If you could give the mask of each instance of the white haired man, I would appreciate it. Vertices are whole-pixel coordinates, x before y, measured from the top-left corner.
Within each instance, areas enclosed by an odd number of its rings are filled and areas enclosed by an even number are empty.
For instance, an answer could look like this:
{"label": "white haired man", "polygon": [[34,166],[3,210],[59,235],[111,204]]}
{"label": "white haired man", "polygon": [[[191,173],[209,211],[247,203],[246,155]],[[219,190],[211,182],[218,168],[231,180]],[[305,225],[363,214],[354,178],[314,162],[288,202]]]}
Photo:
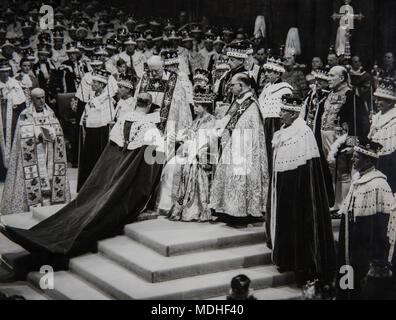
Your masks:
{"label": "white haired man", "polygon": [[32,104],[20,114],[15,133],[15,137],[10,157],[10,163],[2,197],[1,210],[2,215],[27,212],[33,207],[64,203],[70,202],[70,192],[67,174],[67,163],[64,138],[62,129],[53,111],[45,102],[45,93],[43,89],[36,88],[31,91]]}

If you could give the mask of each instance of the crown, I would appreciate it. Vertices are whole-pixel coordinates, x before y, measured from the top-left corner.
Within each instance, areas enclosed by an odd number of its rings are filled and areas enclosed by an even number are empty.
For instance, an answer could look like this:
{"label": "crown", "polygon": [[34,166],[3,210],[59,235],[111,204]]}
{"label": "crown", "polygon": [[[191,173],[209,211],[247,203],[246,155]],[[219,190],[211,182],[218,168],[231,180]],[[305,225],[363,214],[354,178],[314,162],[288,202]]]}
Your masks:
{"label": "crown", "polygon": [[126,21],[126,24],[136,24],[136,22],[132,16],[129,16]]}
{"label": "crown", "polygon": [[21,29],[29,29],[33,27],[31,23],[29,23],[31,22],[27,20],[25,21],[24,21],[21,27]]}
{"label": "crown", "polygon": [[372,141],[365,137],[361,137],[357,139],[357,145],[354,146],[354,151],[358,152],[365,155],[375,158],[379,158],[378,152],[384,147],[380,144]]}
{"label": "crown", "polygon": [[79,51],[79,49],[72,43],[68,43],[66,47],[66,53],[78,53]]}
{"label": "crown", "polygon": [[194,25],[190,32],[193,33],[202,33],[202,30],[198,24],[197,24],[195,25]]}
{"label": "crown", "polygon": [[209,71],[208,71],[204,69],[199,68],[197,69],[196,70],[193,79],[194,84],[200,83],[204,82],[205,85],[207,85],[209,81]]}
{"label": "crown", "polygon": [[230,70],[231,68],[229,64],[228,63],[228,59],[220,57],[217,61],[215,67],[216,70]]}
{"label": "crown", "polygon": [[247,51],[247,47],[243,44],[239,42],[228,47],[227,52],[227,56],[242,59],[244,59],[248,57]]}
{"label": "crown", "polygon": [[212,90],[211,86],[207,85],[203,86],[198,86],[194,87],[194,94],[193,99],[195,103],[213,103],[216,97],[216,95]]}
{"label": "crown", "polygon": [[7,60],[3,59],[0,62],[0,71],[11,71],[11,69],[10,65]]}
{"label": "crown", "polygon": [[164,27],[165,30],[173,30],[175,29],[175,25],[169,20],[165,26]]}
{"label": "crown", "polygon": [[263,65],[264,69],[270,70],[281,73],[284,73],[285,71],[284,65],[281,59],[280,58],[276,59],[275,57],[271,57],[267,59],[267,62]]}
{"label": "crown", "polygon": [[301,99],[290,94],[287,94],[282,96],[282,102],[280,108],[289,111],[300,112],[302,103],[302,101]]}
{"label": "crown", "polygon": [[99,46],[99,48],[98,46],[94,53],[97,56],[108,56],[108,53],[103,46]]}
{"label": "crown", "polygon": [[375,97],[384,98],[382,99],[396,100],[396,81],[392,78],[389,77],[385,78],[379,79],[379,85],[374,94]]}
{"label": "crown", "polygon": [[143,33],[140,33],[139,37],[137,37],[135,41],[138,42],[136,41],[146,42],[147,40],[143,35]]}
{"label": "crown", "polygon": [[54,41],[56,39],[62,39],[64,38],[63,31],[59,30],[55,31],[53,33],[53,37]]}
{"label": "crown", "polygon": [[164,65],[167,66],[178,64],[179,64],[179,60],[177,51],[175,50],[165,50],[161,52],[161,56],[163,57],[164,61]]}
{"label": "crown", "polygon": [[50,47],[49,43],[43,42],[41,43],[37,46],[37,51],[38,53],[50,55],[51,53],[51,45]]}
{"label": "crown", "polygon": [[327,81],[329,80],[328,72],[326,70],[318,69],[317,69],[312,71],[312,75],[313,75],[315,79]]}
{"label": "crown", "polygon": [[126,87],[133,90],[134,88],[134,81],[132,77],[127,75],[123,75],[118,81],[118,85],[121,86]]}
{"label": "crown", "polygon": [[57,20],[54,26],[54,30],[64,30],[65,28],[65,26],[61,24],[62,23],[58,20]]}
{"label": "crown", "polygon": [[234,34],[233,30],[232,29],[228,27],[224,27],[222,32],[224,33],[222,34]]}
{"label": "crown", "polygon": [[168,39],[171,40],[176,40],[180,39],[180,36],[177,34],[175,30],[173,30],[170,35]]}
{"label": "crown", "polygon": [[183,36],[183,37],[182,41],[185,42],[189,41],[193,41],[193,37],[192,39],[188,32],[185,32]]}
{"label": "crown", "polygon": [[134,39],[133,39],[131,35],[130,35],[126,41],[123,43],[126,45],[136,45],[136,43]]}
{"label": "crown", "polygon": [[216,44],[216,43],[220,43],[225,44],[224,40],[219,36],[217,36],[217,37],[214,41],[213,43]]}
{"label": "crown", "polygon": [[109,75],[109,72],[105,70],[101,69],[97,70],[95,70],[92,74],[92,80],[94,80],[107,84]]}

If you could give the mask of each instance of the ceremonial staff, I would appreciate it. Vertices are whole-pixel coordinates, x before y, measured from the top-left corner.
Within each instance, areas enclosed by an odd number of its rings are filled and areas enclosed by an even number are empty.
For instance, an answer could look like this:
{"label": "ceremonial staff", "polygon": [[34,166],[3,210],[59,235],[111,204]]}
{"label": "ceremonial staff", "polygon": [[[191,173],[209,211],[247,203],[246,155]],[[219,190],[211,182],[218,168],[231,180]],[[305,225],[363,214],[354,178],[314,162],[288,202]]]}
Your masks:
{"label": "ceremonial staff", "polygon": [[107,85],[107,90],[109,101],[109,107],[110,115],[109,130],[109,135],[115,123],[114,119],[113,118],[112,108],[111,101],[112,97],[110,96],[109,81],[110,76],[107,77],[107,82],[106,87]]}

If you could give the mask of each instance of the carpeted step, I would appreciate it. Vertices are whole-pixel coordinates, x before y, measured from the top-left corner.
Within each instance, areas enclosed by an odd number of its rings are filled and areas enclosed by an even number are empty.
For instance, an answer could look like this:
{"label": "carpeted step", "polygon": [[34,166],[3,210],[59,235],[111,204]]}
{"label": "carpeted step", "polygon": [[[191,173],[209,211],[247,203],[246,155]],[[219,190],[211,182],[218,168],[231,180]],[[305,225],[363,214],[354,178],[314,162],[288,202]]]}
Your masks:
{"label": "carpeted step", "polygon": [[125,236],[120,236],[99,242],[98,248],[100,252],[108,258],[116,262],[150,282],[158,282],[217,272],[245,267],[249,267],[271,263],[271,252],[264,243],[251,245],[203,251],[170,257],[164,256],[141,244]]}
{"label": "carpeted step", "polygon": [[[279,286],[281,287],[268,288],[256,290],[255,289],[253,293],[257,300],[300,300],[302,296],[302,290],[294,286]],[[226,295],[207,299],[210,300],[226,300]]]}
{"label": "carpeted step", "polygon": [[264,225],[257,227],[250,227],[241,229],[237,229],[227,226],[223,223],[218,223],[214,224],[208,223],[184,222],[177,222],[171,221],[163,217],[157,219],[130,224],[125,227],[125,234],[134,240],[152,249],[165,256],[173,256],[191,252],[252,244],[261,243],[265,243],[266,238]]}
{"label": "carpeted step", "polygon": [[19,213],[7,215],[4,215],[0,216],[1,222],[5,225],[22,229],[29,229],[41,221],[35,217],[32,212],[26,212],[24,213]]}
{"label": "carpeted step", "polygon": [[118,299],[203,299],[227,294],[230,287],[230,281],[234,276],[242,273],[247,275],[252,281],[251,287],[255,289],[260,289],[268,287],[274,287],[289,284],[294,278],[293,273],[284,273],[280,274],[274,266],[261,266],[231,270],[156,283],[152,283],[145,280],[115,262],[108,259],[98,254],[91,254],[78,257],[71,260],[69,269],[105,292]]}
{"label": "carpeted step", "polygon": [[0,291],[8,296],[16,295],[24,297],[27,300],[50,300],[50,298],[46,295],[36,289],[26,282],[14,282],[16,283],[8,284],[0,284]]}
{"label": "carpeted step", "polygon": [[[107,295],[102,292],[83,279],[72,273],[64,271],[54,272],[54,289],[50,289],[42,290],[45,294],[54,299],[59,300],[110,300],[111,298]],[[36,288],[40,288],[40,280],[44,274],[37,272],[32,272],[28,274],[28,281],[33,284]]]}
{"label": "carpeted step", "polygon": [[7,237],[0,233],[0,259],[4,262],[9,266],[11,267],[15,267],[16,263],[18,260],[28,256],[30,252],[28,252],[20,246],[13,242],[8,239]]}
{"label": "carpeted step", "polygon": [[67,205],[65,204],[57,204],[59,205],[54,205],[41,207],[37,207],[32,209],[33,215],[34,218],[40,221],[44,220],[48,218],[53,215],[65,206]]}

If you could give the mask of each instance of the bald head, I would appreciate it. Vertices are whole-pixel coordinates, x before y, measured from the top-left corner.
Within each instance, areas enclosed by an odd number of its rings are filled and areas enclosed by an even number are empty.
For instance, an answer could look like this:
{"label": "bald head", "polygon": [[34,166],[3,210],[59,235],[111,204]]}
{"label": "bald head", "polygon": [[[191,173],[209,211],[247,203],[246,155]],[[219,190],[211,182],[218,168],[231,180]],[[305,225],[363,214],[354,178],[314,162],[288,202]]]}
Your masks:
{"label": "bald head", "polygon": [[45,91],[43,89],[39,88],[35,88],[31,90],[31,96],[34,97],[40,96],[44,95],[45,97]]}
{"label": "bald head", "polygon": [[328,75],[329,75],[329,87],[333,89],[338,87],[342,84],[348,81],[348,73],[345,67],[341,66],[336,66],[331,68]]}
{"label": "bald head", "polygon": [[163,68],[164,64],[164,63],[161,57],[157,55],[153,55],[147,60],[147,64],[150,70],[157,70]]}

